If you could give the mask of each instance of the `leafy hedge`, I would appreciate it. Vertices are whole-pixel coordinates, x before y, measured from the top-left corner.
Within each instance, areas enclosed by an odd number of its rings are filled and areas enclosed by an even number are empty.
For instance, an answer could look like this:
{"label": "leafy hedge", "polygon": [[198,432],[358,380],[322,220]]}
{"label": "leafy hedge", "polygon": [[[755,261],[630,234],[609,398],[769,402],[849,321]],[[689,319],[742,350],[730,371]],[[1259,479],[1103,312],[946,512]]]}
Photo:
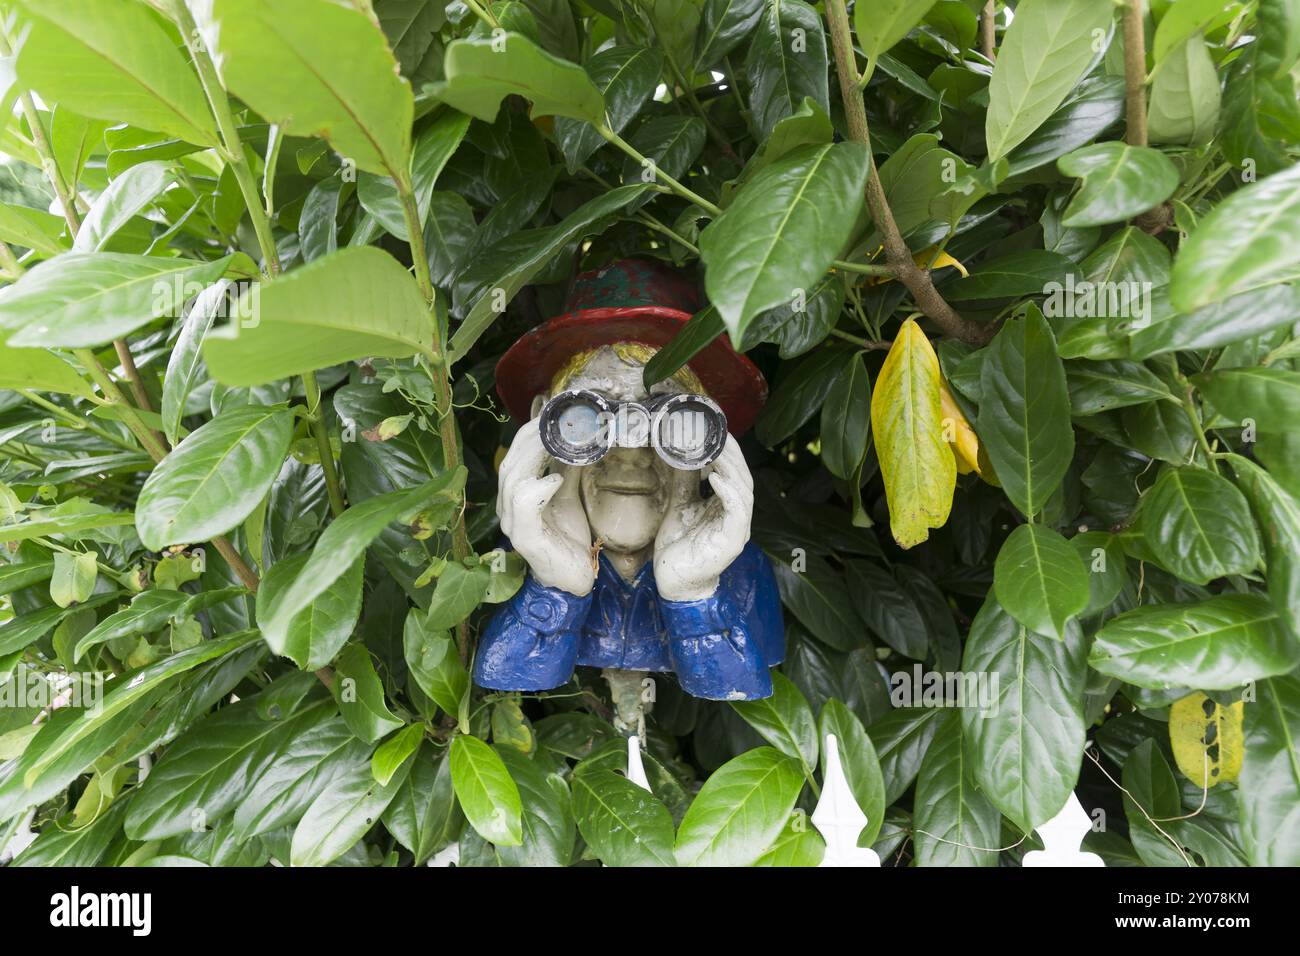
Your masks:
{"label": "leafy hedge", "polygon": [[[455,843],[462,864],[816,864],[824,844],[807,819],[819,790],[824,734],[836,733],[872,844],[889,864],[1015,865],[1076,787],[1101,825],[1084,843],[1112,864],[1300,864],[1300,452],[1296,322],[1300,318],[1299,5],[1291,0],[1129,0],[872,0],[824,0],[452,0],[27,0],[3,5],[0,150],[10,159],[0,211],[0,542],[7,623],[0,626],[0,843],[34,829],[20,864],[420,864]],[[629,782],[608,688],[593,671],[548,694],[484,693],[466,677],[476,631],[523,580],[518,557],[497,550],[494,460],[513,432],[492,398],[494,361],[522,332],[559,311],[575,272],[632,255],[669,260],[702,282],[711,303],[646,370],[662,379],[721,333],[762,366],[773,393],[745,449],[758,486],[752,533],[777,565],[790,649],[772,700],[734,705],[694,700],[661,678],[648,722],[649,794]],[[972,675],[985,695],[957,709],[905,682],[923,673]]]}

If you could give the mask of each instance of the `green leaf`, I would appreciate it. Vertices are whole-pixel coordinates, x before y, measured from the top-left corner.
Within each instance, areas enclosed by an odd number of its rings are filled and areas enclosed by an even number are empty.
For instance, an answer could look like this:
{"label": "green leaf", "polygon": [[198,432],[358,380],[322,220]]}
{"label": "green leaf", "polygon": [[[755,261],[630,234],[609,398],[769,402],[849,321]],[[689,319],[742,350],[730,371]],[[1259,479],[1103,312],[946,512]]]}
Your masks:
{"label": "green leaf", "polygon": [[911,785],[918,773],[921,763],[946,715],[944,709],[904,706],[899,706],[869,726],[869,733],[876,747],[886,789],[886,807],[895,803]]}
{"label": "green leaf", "polygon": [[56,605],[63,608],[86,601],[93,591],[98,574],[97,554],[93,552],[54,552],[54,568],[50,586],[50,595]]}
{"label": "green leaf", "polygon": [[837,375],[822,407],[820,435],[822,460],[828,470],[837,477],[850,480],[866,455],[871,413],[871,389],[867,371],[860,353],[856,353],[849,358],[846,370]]}
{"label": "green leaf", "polygon": [[431,313],[409,272],[384,251],[370,246],[344,249],[315,260],[268,285],[255,285],[241,295],[232,312],[240,319],[207,335],[202,352],[212,376],[229,386],[251,386],[366,357],[402,358],[428,351],[434,342]]}
{"label": "green leaf", "polygon": [[1025,0],[1016,7],[1015,16],[1002,39],[989,87],[989,104],[985,128],[990,163],[1008,154],[1048,119],[1069,95],[1096,57],[1095,31],[1107,32],[1115,16],[1112,5],[1091,0]]}
{"label": "green leaf", "polygon": [[1053,114],[1008,155],[1008,176],[1016,176],[1039,168],[1092,141],[1123,116],[1125,97],[1125,85],[1122,77],[1090,76],[1080,82]]}
{"label": "green leaf", "polygon": [[599,88],[582,68],[548,53],[520,34],[507,32],[493,37],[473,37],[453,41],[447,48],[445,60],[446,81],[435,88],[435,96],[452,107],[488,123],[495,121],[502,98],[518,94],[532,102],[533,117],[552,115],[582,120],[597,127],[604,123],[606,107]]}
{"label": "green leaf", "polygon": [[272,7],[257,0],[211,0],[207,22],[200,24],[209,48],[215,51],[225,87],[286,134],[325,137],[336,151],[365,171],[406,177],[410,160],[413,101],[410,86],[401,76],[383,33],[361,9],[309,0],[282,0]]}
{"label": "green leaf", "polygon": [[395,798],[405,782],[414,761],[408,758],[385,786],[377,783],[372,776],[368,764],[363,763],[350,768],[316,797],[294,830],[290,855],[291,866],[325,866],[340,857],[368,832]]}
{"label": "green leaf", "polygon": [[385,828],[414,855],[416,865],[420,865],[454,838],[464,819],[456,803],[450,772],[450,761],[443,756],[436,756],[430,747],[421,748],[405,781],[385,811],[383,821]]}
{"label": "green leaf", "polygon": [[843,349],[826,349],[809,356],[785,374],[759,414],[755,430],[756,436],[764,445],[773,446],[789,437],[814,415],[823,405],[839,378],[847,372],[846,359],[852,354]]}
{"label": "green leaf", "polygon": [[190,393],[199,383],[200,376],[204,368],[200,354],[200,348],[215,319],[224,306],[229,283],[219,282],[200,292],[186,315],[169,358],[164,378],[161,408],[163,431],[171,445],[177,444]]}
{"label": "green leaf", "polygon": [[571,243],[604,230],[615,215],[649,189],[645,184],[615,188],[584,204],[555,226],[521,232],[486,249],[457,281],[456,302],[458,308],[467,307],[466,317],[451,337],[451,362],[463,357],[523,287],[531,282],[562,249]]}
{"label": "green leaf", "polygon": [[1090,531],[1072,536],[1068,541],[1076,550],[1089,571],[1090,600],[1082,615],[1089,616],[1110,607],[1128,582],[1128,576],[1125,555],[1118,536],[1098,531]]}
{"label": "green leaf", "polygon": [[800,761],[805,775],[810,776],[817,763],[819,750],[818,735],[813,713],[803,695],[788,678],[778,672],[772,672],[773,695],[763,699],[731,703],[732,708],[769,743],[781,752]]}
{"label": "green leaf", "polygon": [[0,203],[0,239],[12,244],[28,248],[47,256],[55,256],[67,250],[67,242],[61,237],[67,225],[63,218],[44,211],[9,203]]}
{"label": "green leaf", "polygon": [[132,799],[124,830],[131,839],[146,840],[161,839],[190,832],[194,826],[207,827],[237,806],[288,740],[317,726],[328,718],[333,707],[323,700],[293,715],[268,720],[260,711],[256,697],[235,703],[197,723],[170,746]]}
{"label": "green leaf", "polygon": [[1252,290],[1202,307],[1187,314],[1167,316],[1133,332],[1129,341],[1129,353],[1133,358],[1140,359],[1173,351],[1209,349],[1244,341],[1293,323],[1296,315],[1300,313],[1300,285],[1274,285]]}
{"label": "green leaf", "polygon": [[185,53],[175,45],[159,18],[144,5],[113,0],[24,0],[23,7],[33,18],[18,56],[17,69],[24,86],[37,90],[47,102],[57,103],[84,116],[161,132],[200,146],[215,147],[219,138],[204,93]]}
{"label": "green leaf", "polygon": [[644,366],[643,383],[647,389],[657,383],[671,377],[724,331],[720,316],[712,306],[708,306],[694,314],[664,347],[658,350]]}
{"label": "green leaf", "polygon": [[740,755],[714,771],[695,797],[680,825],[676,842],[676,857],[681,866],[750,866],[771,849],[782,832],[805,781],[797,760],[769,747],[760,747]]}
{"label": "green leaf", "polygon": [[[421,132],[414,145],[411,167],[412,187],[420,219],[428,223],[433,193],[439,175],[464,138],[470,122],[469,116],[453,111],[446,111]],[[406,243],[409,239],[400,195],[396,183],[390,176],[364,172],[357,178],[357,196],[364,209],[378,220],[389,233]]]}
{"label": "green leaf", "polygon": [[[883,823],[886,805],[884,780],[875,748],[857,716],[839,699],[829,699],[824,706],[818,719],[818,739],[824,742],[828,735],[835,735],[842,765],[851,791],[867,818],[867,824],[859,836],[857,845],[869,847],[874,843]],[[822,756],[824,780],[826,752]]]}
{"label": "green leaf", "polygon": [[0,596],[4,596],[49,579],[53,572],[53,561],[49,559],[24,561],[17,563],[0,565]]}
{"label": "green leaf", "polygon": [[1234,455],[1228,458],[1236,474],[1238,482],[1262,531],[1267,568],[1267,594],[1284,624],[1294,638],[1300,638],[1300,503],[1279,485],[1271,475],[1247,459]]}
{"label": "green leaf", "polygon": [[169,164],[156,161],[143,163],[131,167],[115,178],[97,198],[83,221],[73,245],[73,251],[89,253],[100,251],[113,236],[134,217],[149,207],[173,182],[173,174]]}
{"label": "green leaf", "polygon": [[532,759],[510,746],[501,747],[498,743],[498,753],[519,790],[521,801],[522,843],[518,846],[496,845],[495,850],[500,865],[515,867],[544,867],[567,866],[572,863],[577,835],[572,807],[574,802],[564,778],[559,770],[546,767],[541,760]]}
{"label": "green leaf", "polygon": [[505,846],[516,846],[522,844],[521,800],[518,788],[497,753],[479,738],[461,734],[453,737],[450,748],[450,770],[456,795],[468,821],[477,833],[488,842]]}
{"label": "green leaf", "polygon": [[403,634],[404,657],[417,686],[447,714],[459,720],[462,703],[466,698],[470,688],[469,676],[458,655],[456,645],[447,632],[431,627],[426,618],[417,608],[407,613]]}
{"label": "green leaf", "polygon": [[257,620],[269,647],[277,655],[291,658],[301,669],[314,671],[330,663],[354,631],[361,610],[364,560],[358,559],[339,577],[294,616],[284,630],[268,630],[266,624],[276,615],[281,597],[297,578],[310,555],[306,552],[287,557],[275,563],[266,574],[257,593]]}
{"label": "green leaf", "polygon": [[837,650],[849,651],[866,643],[862,623],[854,612],[851,599],[842,577],[829,566],[824,559],[814,555],[808,557],[806,570],[794,571],[786,559],[776,559],[773,564],[782,601],[816,639]]}
{"label": "green leaf", "polygon": [[1294,271],[1300,263],[1300,165],[1236,190],[1204,217],[1181,246],[1171,277],[1171,303],[1180,312],[1191,312],[1203,306],[1255,288],[1275,283],[1279,277]]}
{"label": "green leaf", "polygon": [[915,860],[917,866],[996,866],[998,854],[994,850],[1001,846],[999,813],[984,795],[973,786],[965,752],[961,719],[955,711],[942,711],[941,723],[921,762],[914,801]]}
{"label": "green leaf", "polygon": [[[585,65],[585,69],[602,96],[605,107],[604,121],[611,132],[620,133],[632,121],[654,94],[664,67],[663,53],[656,49],[632,46],[612,46],[597,52]],[[588,123],[559,115],[555,121],[555,136],[570,173],[575,172],[605,142],[599,132]]]}
{"label": "green leaf", "polygon": [[415,751],[419,749],[424,736],[424,726],[417,722],[408,725],[383,742],[375,751],[371,759],[372,776],[382,787],[387,785]]}
{"label": "green leaf", "polygon": [[456,193],[436,191],[431,194],[428,218],[425,223],[424,238],[431,279],[436,287],[446,287],[456,279],[464,265],[466,254],[470,251],[477,227],[472,210],[467,202]]}
{"label": "green leaf", "polygon": [[872,398],[872,429],[890,514],[890,532],[900,547],[909,548],[926,540],[932,528],[942,527],[948,519],[956,478],[956,461],[944,438],[939,362],[930,342],[915,320],[909,318],[900,328],[877,377]]}
{"label": "green leaf", "polygon": [[1172,195],[1179,182],[1179,173],[1173,162],[1158,150],[1112,141],[1084,147],[1061,157],[1056,164],[1063,175],[1082,178],[1082,184],[1062,216],[1062,225],[1072,228],[1102,225],[1128,220],[1161,204]]}
{"label": "green leaf", "polygon": [[1122,360],[1089,361],[1083,358],[1066,362],[1065,369],[1072,414],[1077,417],[1091,415],[1110,410],[1160,400],[1174,402],[1178,401],[1165,383],[1140,363]]}
{"label": "green leaf", "polygon": [[1024,318],[1007,322],[989,346],[981,374],[981,403],[976,430],[1010,501],[1026,516],[1037,514],[1058,486],[1069,466],[1074,450],[1074,436],[1070,421],[1068,388],[1051,329],[1036,306],[1030,305]]}
{"label": "green leaf", "polygon": [[745,69],[750,88],[749,107],[757,137],[761,142],[769,137],[779,121],[798,112],[805,98],[812,100],[829,115],[828,62],[825,37],[820,17],[813,7],[799,0],[780,0],[768,4],[752,33]]}
{"label": "green leaf", "polygon": [[367,649],[363,644],[352,643],[337,655],[333,690],[340,712],[354,735],[360,739],[372,744],[393,731],[403,726],[403,722],[392,713],[385,699],[383,685],[378,676]]}
{"label": "green leaf", "polygon": [[1060,534],[1042,525],[1026,524],[1016,527],[1003,544],[995,561],[994,588],[998,602],[1011,617],[1038,635],[1045,635],[1061,640],[1066,637],[1066,624],[1088,607],[1090,590],[1087,572],[1077,552]]}
{"label": "green leaf", "polygon": [[0,388],[13,389],[29,389],[42,392],[54,392],[92,398],[96,395],[94,391],[72,366],[54,352],[41,348],[23,349],[11,348],[0,342]]}
{"label": "green leaf", "polygon": [[89,511],[76,511],[50,516],[44,513],[25,521],[8,524],[0,524],[0,544],[27,540],[34,537],[52,535],[67,535],[75,538],[86,537],[82,532],[135,524],[133,513],[103,510]]}
{"label": "green leaf", "polygon": [[[704,121],[694,116],[666,115],[645,118],[626,139],[644,159],[652,160],[657,170],[680,181],[703,148],[708,135]],[[648,167],[628,156],[624,161],[623,176],[625,182],[652,181],[653,177]],[[641,205],[652,197],[645,195],[634,206]]]}
{"label": "green leaf", "polygon": [[952,301],[970,301],[1027,296],[1041,294],[1052,282],[1060,283],[1073,269],[1073,263],[1066,256],[1046,250],[1030,249],[1001,256],[980,264],[967,275],[945,285],[944,295]]}
{"label": "green leaf", "polygon": [[1229,575],[1250,573],[1260,564],[1260,543],[1247,500],[1228,479],[1204,469],[1190,466],[1164,468],[1154,485],[1141,501],[1141,524],[1144,542],[1159,563],[1183,580],[1204,585],[1215,579]]}
{"label": "green leaf", "polygon": [[1121,781],[1125,791],[1124,809],[1129,828],[1129,837],[1142,860],[1147,866],[1187,866],[1187,859],[1167,834],[1169,822],[1162,827],[1152,820],[1168,821],[1181,813],[1181,804],[1177,784],[1171,769],[1152,739],[1148,738],[1133,749],[1124,763]]}
{"label": "green leaf", "polygon": [[918,25],[934,5],[935,0],[882,0],[878,3],[855,5],[854,11],[854,30],[859,44],[868,61],[868,70],[872,69],[881,54],[888,51]]}
{"label": "green leaf", "polygon": [[458,562],[449,562],[438,579],[438,584],[430,601],[427,616],[427,627],[436,630],[446,630],[465,620],[474,609],[483,601],[490,578],[490,568],[482,563],[470,569]]}
{"label": "green leaf", "polygon": [[801,147],[761,171],[740,190],[726,211],[700,234],[700,252],[706,268],[705,283],[711,302],[716,307],[734,341],[740,341],[747,325],[759,313],[805,294],[820,280],[847,242],[862,205],[868,160],[867,150],[855,142]]}
{"label": "green leaf", "polygon": [[127,713],[132,706],[146,699],[173,679],[202,664],[241,650],[258,639],[255,630],[208,641],[137,670],[126,680],[106,694],[98,710],[85,711],[37,751],[39,755],[25,771],[23,782],[29,788],[35,786],[43,774],[120,714]]}
{"label": "green leaf", "polygon": [[56,605],[29,612],[13,618],[0,627],[0,655],[7,655],[21,651],[42,638],[66,619],[80,610],[89,610],[108,602],[116,597],[115,591],[91,599],[75,607],[62,608]]}
{"label": "green leaf", "polygon": [[457,469],[416,487],[379,495],[353,506],[332,522],[318,540],[311,557],[277,603],[273,615],[261,625],[269,641],[287,642],[288,630],[295,616],[349,569],[371,543],[391,523],[418,510],[434,497],[454,500],[460,495],[465,473],[463,469]]}
{"label": "green leaf", "polygon": [[599,859],[608,866],[675,866],[673,820],[666,807],[652,794],[625,777],[608,770],[576,772],[573,778],[574,811],[579,831]]}
{"label": "green leaf", "polygon": [[240,525],[264,498],[281,467],[292,436],[293,414],[283,407],[249,406],[228,410],[187,436],[148,476],[137,503],[136,527],[143,544],[155,551],[171,545],[200,542],[224,533]]}
{"label": "green leaf", "polygon": [[782,359],[794,358],[807,352],[825,340],[840,317],[845,301],[844,283],[835,273],[828,273],[803,297],[791,300],[755,316],[746,330],[740,350],[747,350],[765,341],[779,345],[779,354]]}
{"label": "green leaf", "polygon": [[1206,27],[1212,20],[1229,12],[1220,0],[1181,0],[1171,5],[1161,14],[1155,32],[1151,49],[1154,62],[1158,65],[1187,38]]}
{"label": "green leaf", "polygon": [[10,346],[57,347],[98,347],[125,336],[152,321],[174,315],[194,287],[208,286],[245,257],[227,257],[210,262],[112,253],[83,253],[69,252],[36,265],[10,287],[0,304],[0,328],[13,330],[7,341]]}
{"label": "green leaf", "polygon": [[1276,366],[1265,367],[1231,368],[1201,374],[1193,377],[1193,383],[1218,414],[1233,422],[1252,421],[1259,432],[1284,434],[1291,430],[1300,415],[1300,373]]}
{"label": "green leaf", "polygon": [[1135,685],[1148,688],[1193,687],[1208,690],[1231,690],[1251,680],[1287,673],[1294,666],[1297,650],[1266,598],[1252,594],[1219,595],[1197,603],[1138,607],[1111,620],[1098,632],[1088,662],[1093,669]]}
{"label": "green leaf", "polygon": [[1199,33],[1191,36],[1162,59],[1157,66],[1151,87],[1148,110],[1148,134],[1151,143],[1203,146],[1213,137],[1219,119],[1221,95],[1219,77],[1203,36]]}
{"label": "green leaf", "polygon": [[1260,681],[1257,685],[1257,701],[1246,704],[1244,716],[1245,755],[1239,780],[1240,815],[1247,849],[1253,866],[1300,866],[1300,756],[1300,677],[1293,673]]}
{"label": "green leaf", "polygon": [[751,35],[765,8],[765,0],[705,0],[696,34],[694,73],[700,73],[717,64],[737,46]]}
{"label": "green leaf", "polygon": [[927,625],[911,594],[903,588],[890,570],[871,561],[853,560],[845,563],[849,584],[849,591],[855,607],[874,635],[904,656],[916,660],[925,660],[929,646]]}
{"label": "green leaf", "polygon": [[192,594],[181,591],[155,588],[136,595],[128,606],[106,617],[77,641],[73,654],[73,661],[80,661],[90,648],[125,637],[152,633],[162,628],[171,620],[178,619],[216,605],[235,596],[245,593],[242,588],[224,588]]}
{"label": "green leaf", "polygon": [[104,811],[90,824],[78,828],[62,829],[56,826],[43,829],[37,839],[9,864],[14,867],[91,867],[96,865],[120,832],[123,814],[129,805],[129,801],[121,800],[116,802]]}
{"label": "green leaf", "polygon": [[938,145],[939,138],[933,133],[917,133],[902,144],[879,169],[880,181],[900,232],[905,238],[937,218],[938,212],[931,210],[952,187],[957,177],[967,170],[967,164],[959,157]]}
{"label": "green leaf", "polygon": [[1083,692],[1086,681],[1086,643],[1078,627],[1067,627],[1061,641],[1049,639],[1019,623],[991,596],[973,620],[962,658],[962,671],[980,675],[991,685],[997,677],[994,699],[967,702],[961,712],[964,729],[964,743],[974,779],[987,799],[1026,833],[1054,817],[1063,808],[1077,782],[1085,744]]}
{"label": "green leaf", "polygon": [[255,780],[236,808],[233,819],[235,837],[242,841],[296,822],[321,792],[353,770],[366,767],[370,746],[354,737],[342,718],[334,716],[284,740],[273,760]]}

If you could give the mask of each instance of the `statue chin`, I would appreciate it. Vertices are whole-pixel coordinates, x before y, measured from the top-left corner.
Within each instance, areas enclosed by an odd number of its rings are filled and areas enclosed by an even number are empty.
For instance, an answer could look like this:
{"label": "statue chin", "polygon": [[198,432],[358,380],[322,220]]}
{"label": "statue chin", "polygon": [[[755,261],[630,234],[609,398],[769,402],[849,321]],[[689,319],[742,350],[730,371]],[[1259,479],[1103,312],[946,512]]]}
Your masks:
{"label": "statue chin", "polygon": [[664,495],[625,494],[607,490],[598,490],[583,498],[593,540],[601,539],[605,548],[616,552],[633,553],[643,550],[653,543],[664,516]]}

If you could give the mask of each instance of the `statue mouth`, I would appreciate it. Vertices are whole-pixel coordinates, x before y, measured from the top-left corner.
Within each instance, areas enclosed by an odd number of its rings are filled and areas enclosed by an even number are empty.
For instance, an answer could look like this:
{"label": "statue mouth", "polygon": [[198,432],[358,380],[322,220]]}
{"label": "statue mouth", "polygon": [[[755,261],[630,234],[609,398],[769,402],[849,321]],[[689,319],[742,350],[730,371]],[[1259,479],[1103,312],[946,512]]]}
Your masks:
{"label": "statue mouth", "polygon": [[638,476],[621,476],[597,480],[595,486],[598,491],[609,492],[625,495],[651,495],[657,492],[659,488],[659,481],[653,475],[648,477]]}

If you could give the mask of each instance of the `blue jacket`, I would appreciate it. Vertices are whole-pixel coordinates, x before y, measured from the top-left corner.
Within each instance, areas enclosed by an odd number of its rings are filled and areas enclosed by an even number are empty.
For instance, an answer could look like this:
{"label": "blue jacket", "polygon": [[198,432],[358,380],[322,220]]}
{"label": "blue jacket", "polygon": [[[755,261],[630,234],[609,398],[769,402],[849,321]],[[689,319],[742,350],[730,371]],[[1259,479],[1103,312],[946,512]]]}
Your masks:
{"label": "blue jacket", "polygon": [[719,700],[749,700],[770,697],[773,687],[768,669],[784,660],[784,628],[775,577],[767,557],[751,541],[721,576],[717,592],[704,600],[684,602],[666,601],[657,592],[650,560],[629,585],[602,553],[592,593],[582,597],[538,584],[529,573],[521,589],[499,610],[480,639],[474,665],[474,681],[482,687],[500,690],[536,691],[560,687],[571,678],[575,665],[675,673],[683,689],[697,697]]}

